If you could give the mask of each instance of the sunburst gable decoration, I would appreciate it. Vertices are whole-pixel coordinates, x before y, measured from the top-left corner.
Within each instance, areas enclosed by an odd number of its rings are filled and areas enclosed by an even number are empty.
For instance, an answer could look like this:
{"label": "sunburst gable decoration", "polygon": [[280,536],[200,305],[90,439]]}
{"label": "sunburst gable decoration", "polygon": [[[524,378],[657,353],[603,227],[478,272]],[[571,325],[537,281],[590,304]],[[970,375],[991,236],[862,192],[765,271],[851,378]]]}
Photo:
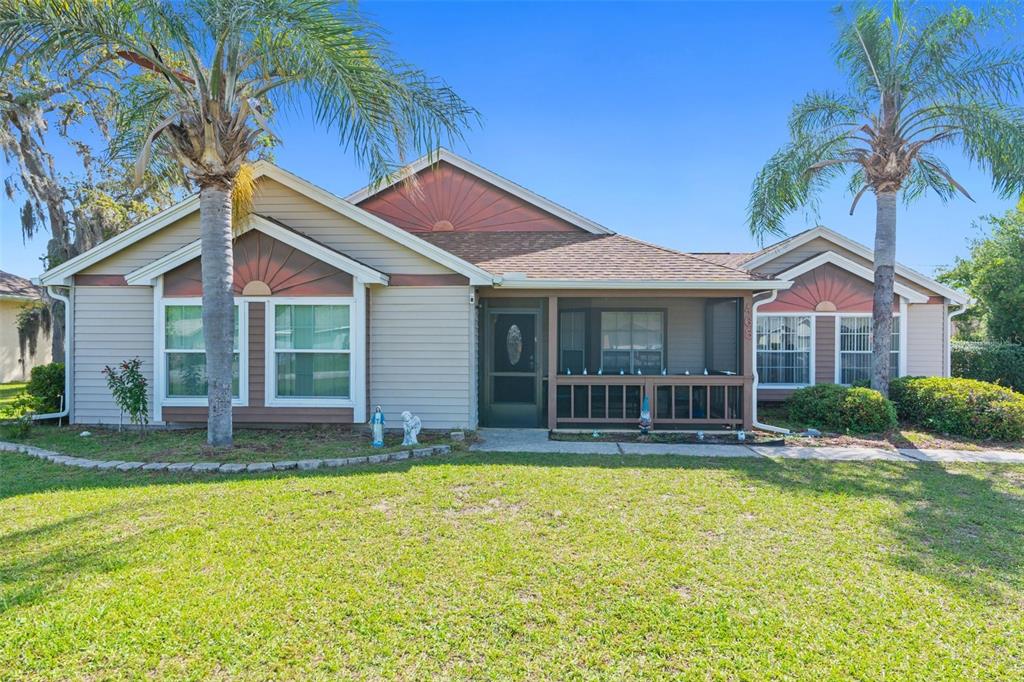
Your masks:
{"label": "sunburst gable decoration", "polygon": [[[234,265],[233,288],[236,295],[251,296],[351,296],[353,289],[352,276],[297,249],[258,231],[250,230],[234,241]],[[202,296],[201,260],[196,258],[168,272],[164,277],[164,297]]]}
{"label": "sunburst gable decoration", "polygon": [[[793,286],[789,289],[780,293],[777,299],[761,308],[762,312],[800,312],[812,310],[820,312],[871,312],[873,307],[873,287],[871,283],[830,263],[826,263],[795,278]],[[894,309],[898,311],[898,299],[894,295]]]}
{"label": "sunburst gable decoration", "polygon": [[443,161],[418,172],[415,183],[399,183],[360,203],[360,207],[412,233],[437,232],[579,232],[579,228],[477,177]]}

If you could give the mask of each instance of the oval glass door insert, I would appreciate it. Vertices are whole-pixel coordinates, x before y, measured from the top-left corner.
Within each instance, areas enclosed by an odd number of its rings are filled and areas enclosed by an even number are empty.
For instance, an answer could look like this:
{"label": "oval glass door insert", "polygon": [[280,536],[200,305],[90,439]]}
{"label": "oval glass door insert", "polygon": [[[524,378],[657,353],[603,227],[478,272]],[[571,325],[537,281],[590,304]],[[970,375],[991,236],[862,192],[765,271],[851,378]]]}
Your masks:
{"label": "oval glass door insert", "polygon": [[523,347],[523,337],[520,329],[517,324],[512,324],[509,328],[506,337],[506,346],[509,362],[513,366],[517,365],[521,358]]}

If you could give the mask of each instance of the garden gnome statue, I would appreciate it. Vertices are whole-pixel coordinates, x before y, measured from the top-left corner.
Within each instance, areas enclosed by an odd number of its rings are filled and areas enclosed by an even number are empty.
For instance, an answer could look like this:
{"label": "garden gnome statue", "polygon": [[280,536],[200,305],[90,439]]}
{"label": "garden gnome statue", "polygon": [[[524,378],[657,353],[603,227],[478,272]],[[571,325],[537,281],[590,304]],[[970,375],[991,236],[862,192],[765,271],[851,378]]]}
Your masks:
{"label": "garden gnome statue", "polygon": [[382,408],[379,404],[371,417],[370,422],[372,433],[372,446],[378,448],[384,446],[383,433],[385,420]]}
{"label": "garden gnome statue", "polygon": [[651,414],[649,402],[649,396],[645,395],[643,399],[640,413],[639,426],[642,435],[647,435],[651,426]]}
{"label": "garden gnome statue", "polygon": [[419,417],[413,415],[407,410],[402,413],[403,420],[404,434],[403,446],[416,445],[418,444],[417,436],[421,429],[421,421]]}

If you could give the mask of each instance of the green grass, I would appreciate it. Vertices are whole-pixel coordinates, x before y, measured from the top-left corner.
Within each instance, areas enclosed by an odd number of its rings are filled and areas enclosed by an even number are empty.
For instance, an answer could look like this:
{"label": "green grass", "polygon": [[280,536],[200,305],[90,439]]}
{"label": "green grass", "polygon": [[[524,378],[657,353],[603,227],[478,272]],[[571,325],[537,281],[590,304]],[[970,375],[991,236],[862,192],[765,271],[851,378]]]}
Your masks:
{"label": "green grass", "polygon": [[[95,427],[62,427],[36,424],[28,436],[15,438],[8,434],[0,434],[0,438],[21,442],[69,455],[97,459],[155,462],[211,461],[232,462],[340,458],[401,449],[402,435],[386,433],[384,449],[374,450],[368,434],[354,433],[347,427],[306,427],[286,429],[236,429],[233,449],[217,451],[206,446],[206,429],[173,430],[152,429],[141,435],[134,427],[125,427],[124,431]],[[448,443],[447,437],[421,432],[419,440],[425,444]],[[86,430],[90,433],[88,437],[79,435]]]}
{"label": "green grass", "polygon": [[14,454],[0,454],[0,679],[428,679],[577,679],[1010,680],[1024,677],[1024,468],[1009,466],[575,456],[470,454],[413,463],[249,478],[100,473],[62,467]]}
{"label": "green grass", "polygon": [[17,398],[17,396],[24,392],[27,386],[27,383],[8,383],[4,384],[0,384],[0,409],[1,409],[10,404]]}

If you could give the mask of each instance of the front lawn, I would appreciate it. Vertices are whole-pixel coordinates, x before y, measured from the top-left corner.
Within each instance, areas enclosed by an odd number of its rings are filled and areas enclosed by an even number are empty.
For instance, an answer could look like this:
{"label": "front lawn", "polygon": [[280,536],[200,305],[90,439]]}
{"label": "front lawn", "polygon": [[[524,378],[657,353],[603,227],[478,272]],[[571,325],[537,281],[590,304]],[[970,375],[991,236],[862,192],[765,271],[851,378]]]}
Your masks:
{"label": "front lawn", "polygon": [[0,469],[0,679],[430,679],[605,679],[1010,680],[1024,677],[1024,468],[1008,466],[549,455],[457,455],[405,464],[239,478],[85,471],[2,452]]}
{"label": "front lawn", "polygon": [[0,410],[12,403],[17,397],[25,391],[27,383],[22,382],[20,383],[12,383],[0,384]]}
{"label": "front lawn", "polygon": [[[228,450],[212,449],[206,446],[206,429],[170,430],[153,428],[142,434],[134,427],[120,431],[99,427],[36,425],[27,437],[12,438],[9,433],[0,437],[73,456],[96,459],[156,462],[212,461],[225,462],[244,462],[301,459],[343,458],[402,449],[402,434],[394,432],[386,433],[384,449],[372,449],[370,434],[348,428],[327,426],[269,429],[235,429],[234,448]],[[432,445],[451,442],[445,436],[421,432],[419,442]]]}

